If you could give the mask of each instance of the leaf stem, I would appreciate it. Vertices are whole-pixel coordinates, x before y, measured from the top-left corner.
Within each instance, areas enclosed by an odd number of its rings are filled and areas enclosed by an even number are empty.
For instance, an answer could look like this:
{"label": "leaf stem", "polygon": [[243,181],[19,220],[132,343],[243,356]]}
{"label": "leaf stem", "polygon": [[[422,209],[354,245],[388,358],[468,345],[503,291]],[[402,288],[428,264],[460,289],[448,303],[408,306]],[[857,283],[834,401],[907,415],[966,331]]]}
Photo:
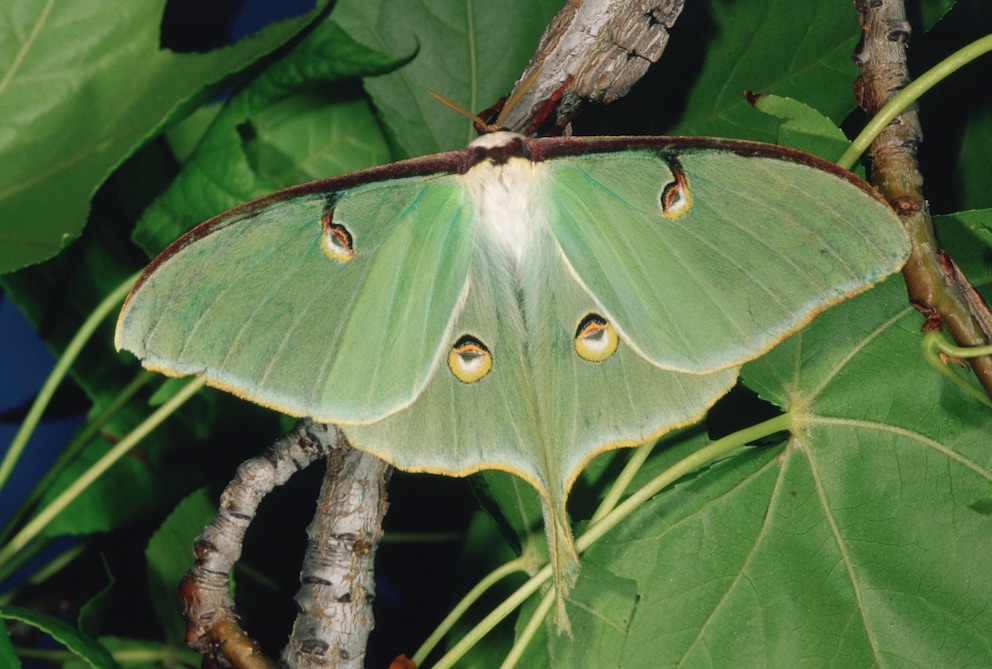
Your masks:
{"label": "leaf stem", "polygon": [[111,401],[98,416],[88,421],[82,431],[72,438],[46,473],[29,494],[18,506],[0,533],[0,545],[6,541],[21,521],[33,508],[43,494],[51,488],[55,481],[108,420],[113,417],[128,400],[145,384],[158,375],[143,368],[136,377],[119,393]]}
{"label": "leaf stem", "polygon": [[62,354],[40,390],[0,464],[0,489],[5,485],[58,386],[85,345],[102,321],[125,297],[140,273],[136,273],[123,282],[112,292],[103,299],[83,323]]}
{"label": "leaf stem", "polygon": [[[419,667],[437,644],[471,605],[487,590],[500,580],[509,575],[518,571],[529,571],[533,563],[533,557],[526,554],[501,566],[482,579],[452,610],[424,642],[411,659]],[[595,522],[611,511],[615,507],[637,473],[653,450],[656,442],[650,442],[635,449],[620,474],[614,481],[609,492],[601,503],[589,522]],[[535,630],[530,633],[531,638],[535,632],[536,628],[547,614],[547,609],[542,612],[540,607],[532,619]],[[550,608],[552,590],[542,601],[542,607],[547,601]],[[526,641],[517,655],[521,654],[526,646]],[[514,650],[520,643],[519,639],[514,645]],[[515,653],[512,649],[508,659]]]}
{"label": "leaf stem", "polygon": [[683,459],[650,481],[634,493],[598,522],[591,525],[576,541],[577,551],[582,552],[621,522],[640,506],[669,485],[718,458],[749,443],[779,432],[792,430],[796,417],[791,411],[738,431],[711,443]]}
{"label": "leaf stem", "polygon": [[992,34],[977,40],[957,51],[914,80],[890,99],[866,125],[837,162],[839,166],[849,170],[866,150],[883,129],[910,105],[931,88],[954,72],[978,57],[992,50]]}
{"label": "leaf stem", "polygon": [[525,551],[523,555],[502,565],[491,572],[486,576],[464,596],[424,642],[411,659],[417,666],[421,666],[429,654],[473,603],[477,601],[488,589],[504,578],[519,571],[529,571],[534,561],[532,556]]}
{"label": "leaf stem", "polygon": [[530,619],[515,641],[510,651],[500,666],[500,669],[512,669],[517,666],[531,640],[532,640],[549,614],[555,602],[555,588],[550,588],[544,594]]}
{"label": "leaf stem", "polygon": [[957,358],[964,358],[979,357],[985,355],[992,355],[992,346],[959,347],[948,342],[939,331],[927,331],[921,339],[922,355],[929,365],[938,371],[967,394],[977,399],[987,406],[992,407],[992,399],[982,390],[976,387],[954,371],[941,357],[940,353]]}
{"label": "leaf stem", "polygon": [[48,542],[38,535],[25,544],[17,553],[12,555],[11,559],[0,565],[0,583],[7,581],[12,575],[21,569],[34,557],[48,545]]}
{"label": "leaf stem", "polygon": [[550,564],[543,567],[511,595],[492,611],[460,640],[434,665],[434,669],[447,669],[451,667],[472,647],[486,634],[521,604],[543,584],[551,578],[552,570]]}
{"label": "leaf stem", "polygon": [[613,483],[609,491],[591,518],[589,523],[594,523],[614,509],[638,472],[653,450],[657,442],[650,442],[635,449],[620,474]]}
{"label": "leaf stem", "polygon": [[992,345],[962,347],[949,342],[937,331],[931,331],[924,334],[924,339],[928,346],[950,356],[957,358],[971,358],[992,355]]}

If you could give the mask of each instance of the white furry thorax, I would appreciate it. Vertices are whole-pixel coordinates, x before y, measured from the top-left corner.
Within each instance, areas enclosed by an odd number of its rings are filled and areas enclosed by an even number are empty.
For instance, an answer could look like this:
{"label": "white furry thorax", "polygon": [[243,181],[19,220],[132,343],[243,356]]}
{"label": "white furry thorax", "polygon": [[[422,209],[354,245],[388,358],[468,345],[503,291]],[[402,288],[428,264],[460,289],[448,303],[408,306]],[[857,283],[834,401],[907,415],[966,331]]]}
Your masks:
{"label": "white furry thorax", "polygon": [[[546,169],[543,163],[536,163],[524,157],[511,157],[506,162],[497,164],[489,160],[481,161],[461,177],[475,210],[477,228],[499,249],[504,253],[514,266],[519,267],[529,248],[536,238],[538,230],[544,223],[544,213],[542,188]],[[483,135],[471,142],[470,147],[498,147],[521,135],[507,132],[497,132]]]}

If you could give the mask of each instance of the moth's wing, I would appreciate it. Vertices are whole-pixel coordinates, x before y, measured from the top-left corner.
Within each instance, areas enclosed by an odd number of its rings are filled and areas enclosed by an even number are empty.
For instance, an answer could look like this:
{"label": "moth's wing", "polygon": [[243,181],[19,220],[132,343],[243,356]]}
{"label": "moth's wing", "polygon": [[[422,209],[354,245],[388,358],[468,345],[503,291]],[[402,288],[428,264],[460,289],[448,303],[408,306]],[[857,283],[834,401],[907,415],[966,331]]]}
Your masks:
{"label": "moth's wing", "polygon": [[667,142],[662,148],[576,155],[549,160],[551,227],[578,279],[595,295],[620,329],[647,357],[666,369],[698,373],[738,365],[763,353],[830,305],[863,290],[901,267],[909,252],[908,240],[896,215],[868,186],[833,166],[803,154],[746,143]]}
{"label": "moth's wing", "polygon": [[459,475],[495,467],[521,476],[537,489],[544,501],[549,546],[559,584],[567,584],[577,571],[577,559],[565,507],[568,490],[589,459],[604,450],[643,443],[669,430],[697,421],[711,404],[734,384],[737,369],[691,375],[659,369],[621,340],[614,354],[597,363],[578,356],[574,340],[580,322],[601,307],[574,278],[555,240],[546,231],[531,249],[519,279],[493,249],[478,243],[473,251],[466,301],[444,346],[448,351],[466,334],[478,340],[491,354],[492,372],[471,384],[461,381],[442,363],[420,397],[408,409],[372,424],[344,428],[355,445],[375,453],[402,469]]}
{"label": "moth's wing", "polygon": [[[204,373],[211,384],[286,413],[340,423],[375,420],[413,402],[422,389],[436,363],[465,285],[471,245],[470,209],[455,178],[445,174],[360,183],[336,191],[334,179],[289,189],[223,214],[181,238],[156,260],[132,291],[119,317],[116,346],[132,351],[147,367],[176,376]],[[354,257],[324,252],[322,237],[340,252],[351,246]]]}

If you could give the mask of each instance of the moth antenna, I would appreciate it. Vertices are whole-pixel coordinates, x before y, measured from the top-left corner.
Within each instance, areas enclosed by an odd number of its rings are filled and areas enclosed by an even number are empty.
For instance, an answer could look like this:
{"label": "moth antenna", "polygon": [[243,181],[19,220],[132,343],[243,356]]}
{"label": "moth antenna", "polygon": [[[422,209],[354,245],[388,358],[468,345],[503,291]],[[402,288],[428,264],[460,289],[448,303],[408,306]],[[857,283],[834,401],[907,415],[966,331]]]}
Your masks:
{"label": "moth antenna", "polygon": [[500,129],[498,125],[491,125],[487,124],[478,116],[469,111],[438,93],[434,91],[428,91],[431,96],[439,102],[450,109],[467,118],[478,128],[482,128],[487,133],[496,131]]}
{"label": "moth antenna", "polygon": [[537,79],[541,72],[543,66],[539,65],[534,69],[520,85],[515,87],[514,91],[504,104],[493,124],[487,124],[480,117],[457,104],[435,91],[428,91],[433,98],[450,109],[466,117],[483,133],[490,133],[505,129],[502,124],[507,113],[518,104]]}
{"label": "moth antenna", "polygon": [[526,78],[520,85],[515,87],[509,98],[505,102],[497,117],[494,125],[498,128],[503,128],[502,123],[507,113],[515,107],[535,83],[543,68],[543,64],[537,66]]}

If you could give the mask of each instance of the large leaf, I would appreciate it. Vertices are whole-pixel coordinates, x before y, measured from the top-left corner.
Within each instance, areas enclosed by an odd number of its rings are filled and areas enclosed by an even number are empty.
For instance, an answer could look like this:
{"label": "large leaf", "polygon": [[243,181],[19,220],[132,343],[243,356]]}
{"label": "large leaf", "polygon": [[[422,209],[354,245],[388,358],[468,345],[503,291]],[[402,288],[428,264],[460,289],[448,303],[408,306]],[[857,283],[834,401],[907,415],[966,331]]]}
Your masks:
{"label": "large leaf", "polygon": [[281,46],[311,22],[319,10],[274,25],[255,36],[206,54],[176,54],[159,47],[159,26],[165,1],[85,0],[58,3],[17,0],[7,3],[0,27],[0,114],[4,120],[0,143],[0,274],[49,258],[81,233],[89,208],[90,198],[109,173],[197,94]]}

